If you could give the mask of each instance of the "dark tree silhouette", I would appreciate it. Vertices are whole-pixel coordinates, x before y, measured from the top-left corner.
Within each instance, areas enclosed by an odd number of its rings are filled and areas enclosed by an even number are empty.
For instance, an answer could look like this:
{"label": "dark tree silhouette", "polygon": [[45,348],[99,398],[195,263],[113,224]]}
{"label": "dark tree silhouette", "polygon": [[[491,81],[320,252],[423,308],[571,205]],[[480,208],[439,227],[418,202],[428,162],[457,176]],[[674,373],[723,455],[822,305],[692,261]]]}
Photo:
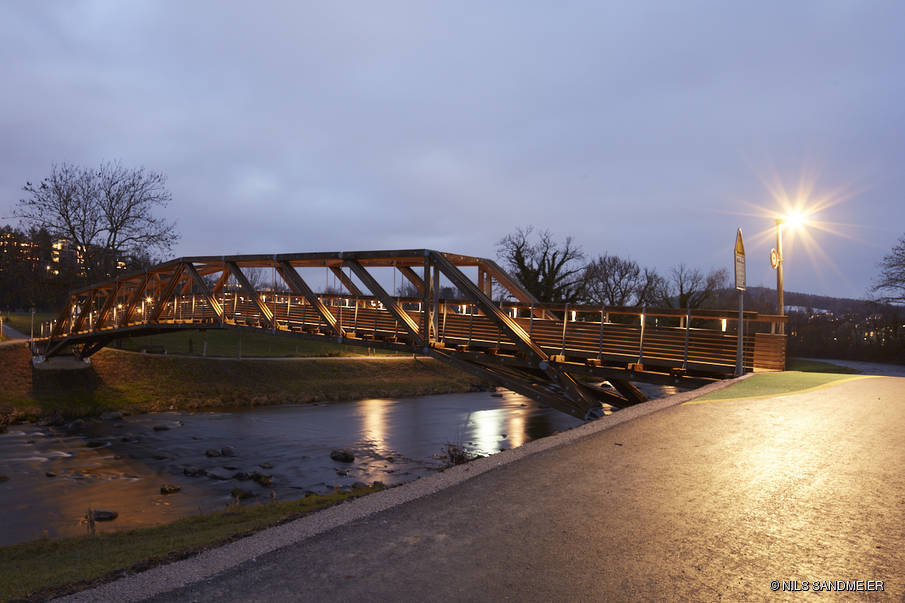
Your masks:
{"label": "dark tree silhouette", "polygon": [[889,303],[905,303],[905,236],[902,236],[889,254],[884,257],[880,265],[881,271],[873,291],[887,293],[882,298]]}
{"label": "dark tree silhouette", "polygon": [[692,269],[683,264],[679,264],[672,269],[667,280],[667,285],[660,301],[667,307],[688,308],[695,308],[704,307],[717,300],[721,292],[726,289],[729,276],[728,270],[724,268],[711,270],[707,275],[697,268]]}
{"label": "dark tree silhouette", "polygon": [[127,261],[130,256],[147,257],[151,250],[168,251],[178,239],[174,224],[154,216],[155,210],[165,207],[171,199],[162,174],[141,168],[127,169],[114,161],[90,169],[65,163],[52,166],[50,175],[37,183],[27,182],[23,189],[29,195],[17,204],[15,215],[30,227],[45,230],[55,239],[67,239],[76,251],[87,281],[106,279],[113,275],[119,261]]}
{"label": "dark tree silhouette", "polygon": [[655,270],[641,267],[637,262],[606,253],[588,265],[585,275],[587,297],[590,302],[601,305],[620,306],[654,304],[665,296],[666,281]]}
{"label": "dark tree silhouette", "polygon": [[574,244],[570,236],[561,242],[555,240],[550,232],[546,230],[535,233],[533,226],[519,229],[501,239],[497,245],[498,258],[503,262],[513,277],[517,279],[541,302],[566,302],[573,303],[582,299],[584,292],[584,252]]}

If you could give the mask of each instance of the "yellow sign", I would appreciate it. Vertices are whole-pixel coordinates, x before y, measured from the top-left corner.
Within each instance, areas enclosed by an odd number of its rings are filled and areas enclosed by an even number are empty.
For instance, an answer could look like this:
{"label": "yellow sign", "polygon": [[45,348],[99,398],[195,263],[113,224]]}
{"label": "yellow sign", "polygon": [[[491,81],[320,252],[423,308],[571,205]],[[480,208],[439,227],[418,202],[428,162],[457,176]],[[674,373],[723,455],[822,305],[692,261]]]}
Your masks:
{"label": "yellow sign", "polygon": [[735,288],[743,292],[746,288],[745,259],[745,253],[741,228],[739,228],[737,232],[737,236],[735,244]]}

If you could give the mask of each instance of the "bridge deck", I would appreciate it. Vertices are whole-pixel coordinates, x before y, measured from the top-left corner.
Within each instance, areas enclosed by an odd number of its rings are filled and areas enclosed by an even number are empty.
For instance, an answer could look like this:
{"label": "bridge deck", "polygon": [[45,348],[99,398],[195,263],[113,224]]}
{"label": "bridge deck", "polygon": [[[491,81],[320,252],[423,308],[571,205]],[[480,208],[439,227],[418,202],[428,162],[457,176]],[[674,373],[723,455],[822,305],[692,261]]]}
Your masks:
{"label": "bridge deck", "polygon": [[[72,350],[79,357],[89,356],[115,339],[180,329],[251,328],[300,337],[327,338],[351,344],[419,351],[432,355],[578,416],[595,415],[602,401],[620,407],[640,400],[626,381],[635,380],[692,385],[735,373],[738,314],[733,311],[624,308],[540,303],[490,260],[426,250],[403,251],[185,258],[162,264],[148,271],[75,291],[58,319],[44,328],[51,334],[41,339],[39,349],[46,357]],[[784,368],[785,344],[781,317],[745,313],[744,370]],[[417,291],[420,297],[393,297],[370,272],[377,266],[399,271]],[[297,270],[314,267],[327,268],[344,286],[346,293],[315,293]],[[246,271],[272,268],[270,287],[252,286]],[[618,395],[585,385],[583,375],[609,380],[622,393]],[[455,293],[456,299],[440,298],[441,276]],[[477,268],[477,283],[462,270]],[[492,301],[495,288],[508,299]]]}

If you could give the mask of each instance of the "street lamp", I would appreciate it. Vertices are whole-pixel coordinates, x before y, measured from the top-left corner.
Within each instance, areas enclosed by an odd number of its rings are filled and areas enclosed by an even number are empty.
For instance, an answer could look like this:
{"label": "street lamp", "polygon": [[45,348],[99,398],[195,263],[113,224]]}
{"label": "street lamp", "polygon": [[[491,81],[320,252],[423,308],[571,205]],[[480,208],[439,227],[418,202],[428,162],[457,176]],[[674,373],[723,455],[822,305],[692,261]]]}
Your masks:
{"label": "street lamp", "polygon": [[[783,266],[784,260],[782,246],[782,235],[783,227],[787,226],[793,229],[805,225],[808,221],[807,216],[799,211],[794,211],[785,216],[775,220],[776,226],[776,245],[774,261],[777,274],[777,314],[784,317],[783,276]],[[780,333],[784,333],[784,323],[779,323]]]}

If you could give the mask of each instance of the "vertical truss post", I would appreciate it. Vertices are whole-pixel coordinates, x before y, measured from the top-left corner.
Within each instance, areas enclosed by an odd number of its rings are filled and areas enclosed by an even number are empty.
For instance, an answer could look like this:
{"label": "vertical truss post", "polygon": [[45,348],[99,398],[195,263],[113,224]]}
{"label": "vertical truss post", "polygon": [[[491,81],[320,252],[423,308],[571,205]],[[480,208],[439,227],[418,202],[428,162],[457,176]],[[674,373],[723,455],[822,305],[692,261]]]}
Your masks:
{"label": "vertical truss post", "polygon": [[687,370],[689,344],[690,324],[691,312],[690,307],[686,309],[685,326],[684,349],[682,370]]}
{"label": "vertical truss post", "polygon": [[646,306],[642,306],[642,311],[640,317],[640,330],[639,349],[638,364],[643,366],[643,349],[644,345],[645,325],[645,316]]}
{"label": "vertical truss post", "polygon": [[433,279],[431,284],[432,296],[432,307],[431,314],[433,319],[432,322],[432,326],[435,342],[440,340],[439,331],[439,273],[435,265],[433,268]]}

